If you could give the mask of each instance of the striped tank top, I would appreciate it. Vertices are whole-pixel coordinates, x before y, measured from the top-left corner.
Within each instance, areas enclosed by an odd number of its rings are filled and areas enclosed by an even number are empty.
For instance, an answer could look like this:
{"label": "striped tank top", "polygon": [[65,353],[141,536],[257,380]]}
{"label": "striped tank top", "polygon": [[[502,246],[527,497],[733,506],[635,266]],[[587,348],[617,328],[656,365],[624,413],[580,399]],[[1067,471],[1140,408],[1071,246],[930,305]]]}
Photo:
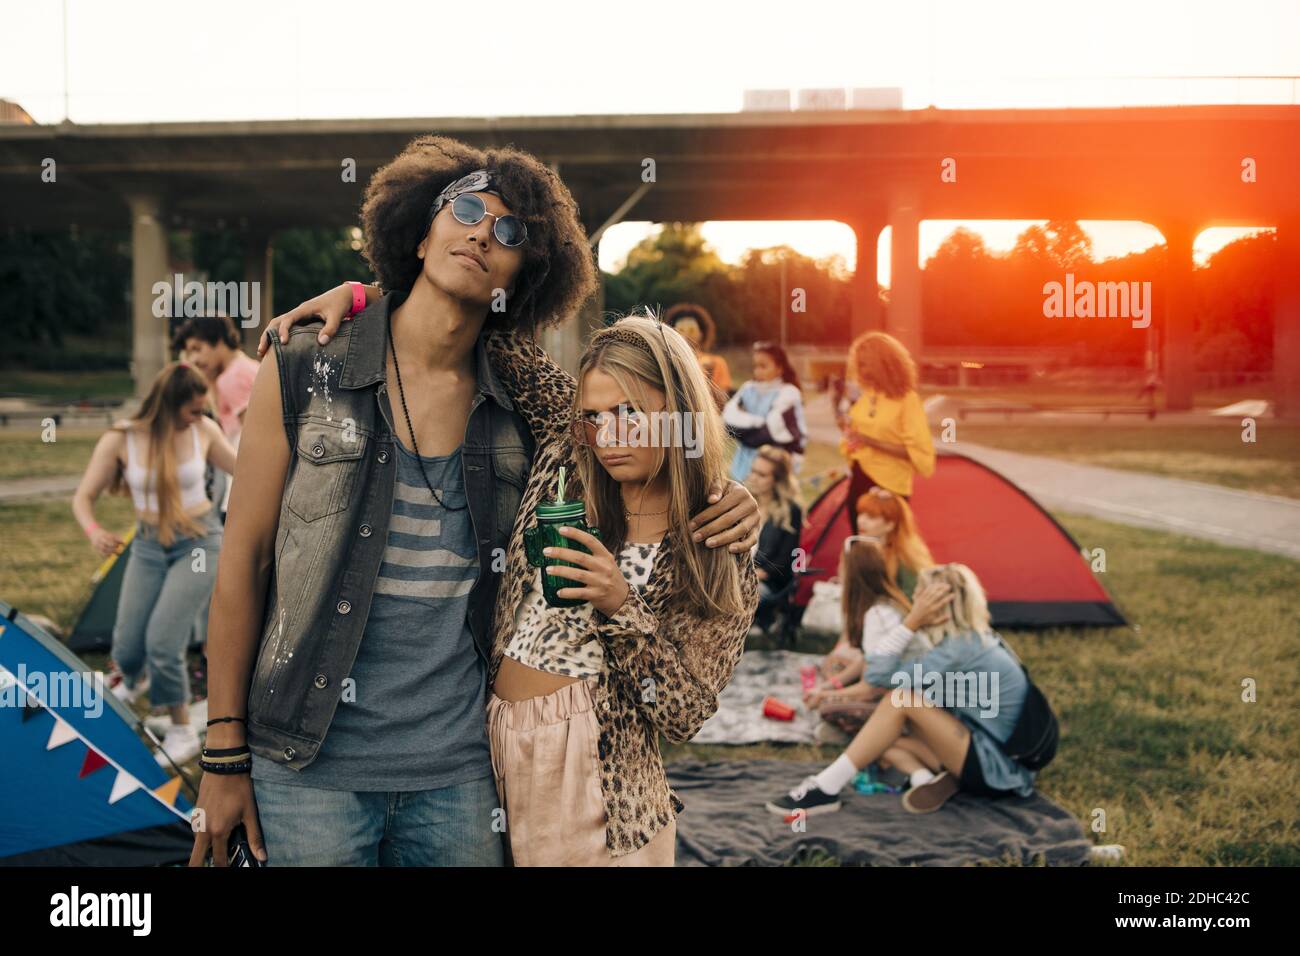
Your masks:
{"label": "striped tank top", "polygon": [[[461,448],[446,456],[418,457],[399,443],[395,445],[397,468],[393,505],[387,539],[358,653],[317,759],[299,772],[255,758],[253,778],[340,790],[390,791],[436,789],[492,775],[486,731],[486,669],[475,648],[468,620],[469,596],[479,572],[475,537],[464,491]],[[445,505],[438,505],[421,475],[419,462]]]}

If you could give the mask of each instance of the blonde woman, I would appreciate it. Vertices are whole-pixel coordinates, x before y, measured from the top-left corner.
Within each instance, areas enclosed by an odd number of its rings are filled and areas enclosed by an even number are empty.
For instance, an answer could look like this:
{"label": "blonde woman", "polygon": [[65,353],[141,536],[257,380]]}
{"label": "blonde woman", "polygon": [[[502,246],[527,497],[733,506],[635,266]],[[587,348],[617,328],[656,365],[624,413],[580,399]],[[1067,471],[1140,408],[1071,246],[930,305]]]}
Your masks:
{"label": "blonde woman", "polygon": [[209,403],[209,383],[198,370],[184,362],[166,365],[156,377],[138,413],[113,425],[100,439],[72,500],[72,511],[96,551],[104,557],[121,549],[122,539],[97,524],[93,507],[101,492],[119,493],[129,489],[136,508],[137,525],[122,583],[112,641],[112,660],[116,669],[108,684],[119,699],[134,702],[147,688],[152,706],[168,708],[172,722],[162,742],[164,754],[178,764],[198,755],[199,737],[189,724],[190,690],[185,655],[197,608],[207,601],[215,579],[224,529],[204,487],[207,462],[233,475],[237,455],[217,423],[203,414]]}
{"label": "blonde woman", "polygon": [[759,602],[754,625],[766,629],[770,624],[773,612],[784,590],[794,578],[794,561],[802,529],[802,512],[798,485],[795,479],[793,460],[789,452],[772,445],[762,445],[758,449],[745,482],[758,503],[763,520],[755,562],[759,586]]}
{"label": "blonde woman", "polygon": [[[914,784],[902,797],[904,808],[917,814],[936,811],[959,790],[990,797],[1010,793],[1026,796],[1033,791],[1035,773],[1012,758],[1005,749],[1025,705],[1029,684],[1023,668],[992,629],[984,591],[972,571],[962,564],[946,564],[922,572],[910,611],[868,650],[864,681],[877,687],[891,688],[845,751],[830,766],[767,804],[768,811],[784,815],[838,811],[841,791],[859,770],[882,758],[912,776]],[[931,641],[934,648],[901,669],[900,657],[919,632]]]}
{"label": "blonde woman", "polygon": [[[915,361],[900,341],[882,332],[870,332],[859,337],[850,345],[847,373],[862,387],[862,394],[839,423],[845,435],[839,448],[850,464],[850,486],[848,500],[854,504],[874,485],[906,498],[912,494],[914,476],[932,476],[935,466],[935,453],[926,416],[917,391],[918,373]],[[854,527],[856,515],[850,513],[850,528]]]}
{"label": "blonde woman", "polygon": [[[675,857],[675,816],[684,806],[668,786],[658,744],[660,733],[672,742],[687,742],[713,712],[741,654],[757,601],[757,581],[750,552],[732,554],[690,539],[689,520],[726,473],[725,434],[707,382],[687,340],[654,318],[629,317],[593,334],[575,379],[556,365],[532,341],[496,332],[487,335],[489,357],[539,444],[516,524],[498,602],[488,718],[494,770],[506,815],[510,850],[516,865],[672,865]],[[577,567],[547,566],[546,572],[573,581],[557,595],[587,602],[576,608],[550,608],[541,591],[541,571],[528,565],[521,540],[539,501],[556,497],[560,467],[574,477],[564,495],[585,499],[587,522],[601,530],[600,538],[570,527],[560,533],[583,548],[546,549],[546,557],[575,563]]]}

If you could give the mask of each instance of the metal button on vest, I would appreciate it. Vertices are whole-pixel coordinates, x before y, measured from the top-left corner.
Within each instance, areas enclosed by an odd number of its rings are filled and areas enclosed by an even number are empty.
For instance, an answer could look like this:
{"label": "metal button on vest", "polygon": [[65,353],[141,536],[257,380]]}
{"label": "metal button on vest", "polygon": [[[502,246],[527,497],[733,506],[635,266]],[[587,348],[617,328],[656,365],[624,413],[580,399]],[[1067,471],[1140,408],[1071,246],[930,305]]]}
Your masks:
{"label": "metal button on vest", "polygon": [[362,537],[370,537],[372,533],[372,528],[370,524],[364,524],[360,526],[359,532]]}
{"label": "metal button on vest", "polygon": [[349,614],[351,607],[350,602],[346,600],[343,600],[337,603],[337,611],[342,614]]}
{"label": "metal button on vest", "polygon": [[328,678],[323,674],[318,674],[314,680],[314,686],[319,689],[324,689],[329,684]]}
{"label": "metal button on vest", "polygon": [[387,451],[380,451],[377,457],[378,461],[382,464],[387,463],[389,457]]}
{"label": "metal button on vest", "polygon": [[296,755],[296,751],[291,747],[286,747],[283,752],[283,754],[286,760],[292,760]]}
{"label": "metal button on vest", "polygon": [[324,453],[324,448],[322,444],[318,443],[312,447],[312,451],[313,455],[317,457],[321,457]]}

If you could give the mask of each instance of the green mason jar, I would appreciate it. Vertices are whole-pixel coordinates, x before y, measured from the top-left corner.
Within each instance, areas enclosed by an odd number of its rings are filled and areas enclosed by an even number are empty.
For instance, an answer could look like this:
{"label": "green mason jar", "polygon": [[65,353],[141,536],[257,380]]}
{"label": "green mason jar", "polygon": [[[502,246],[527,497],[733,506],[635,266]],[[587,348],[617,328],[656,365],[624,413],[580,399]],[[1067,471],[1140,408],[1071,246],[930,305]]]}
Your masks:
{"label": "green mason jar", "polygon": [[[599,529],[587,526],[585,522],[585,504],[579,500],[561,502],[553,501],[540,503],[536,510],[537,525],[524,531],[525,549],[529,564],[540,569],[549,566],[577,566],[572,562],[544,556],[543,549],[549,547],[562,547],[590,553],[589,549],[577,540],[565,538],[558,531],[563,526],[575,527],[600,539]],[[582,587],[583,583],[572,579],[553,576],[543,571],[541,576],[545,600],[551,607],[573,607],[585,604],[586,600],[558,597],[556,591],[569,587]]]}

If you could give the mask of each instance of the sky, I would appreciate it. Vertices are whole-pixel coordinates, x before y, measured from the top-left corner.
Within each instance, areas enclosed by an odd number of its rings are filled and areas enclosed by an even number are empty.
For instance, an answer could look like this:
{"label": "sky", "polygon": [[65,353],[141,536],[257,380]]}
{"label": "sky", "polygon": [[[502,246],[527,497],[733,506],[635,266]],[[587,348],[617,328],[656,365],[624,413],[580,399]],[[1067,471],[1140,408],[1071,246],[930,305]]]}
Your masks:
{"label": "sky", "polygon": [[[0,96],[20,103],[39,123],[123,123],[253,119],[494,116],[738,111],[746,89],[897,88],[905,109],[1184,105],[1196,103],[1300,103],[1300,0],[1024,0],[961,0],[746,2],[579,0],[541,5],[532,0],[494,0],[488,16],[463,15],[447,5],[394,0],[221,0],[0,0]],[[837,224],[708,224],[705,233],[730,262],[747,248],[787,243],[808,254],[855,256],[851,233]],[[650,226],[628,222],[602,239],[602,267],[611,268]],[[1149,236],[1142,228],[1111,225],[1092,231],[1099,249],[1142,249]],[[921,230],[921,260],[943,239],[928,222]],[[971,224],[996,248],[1007,224]]]}

